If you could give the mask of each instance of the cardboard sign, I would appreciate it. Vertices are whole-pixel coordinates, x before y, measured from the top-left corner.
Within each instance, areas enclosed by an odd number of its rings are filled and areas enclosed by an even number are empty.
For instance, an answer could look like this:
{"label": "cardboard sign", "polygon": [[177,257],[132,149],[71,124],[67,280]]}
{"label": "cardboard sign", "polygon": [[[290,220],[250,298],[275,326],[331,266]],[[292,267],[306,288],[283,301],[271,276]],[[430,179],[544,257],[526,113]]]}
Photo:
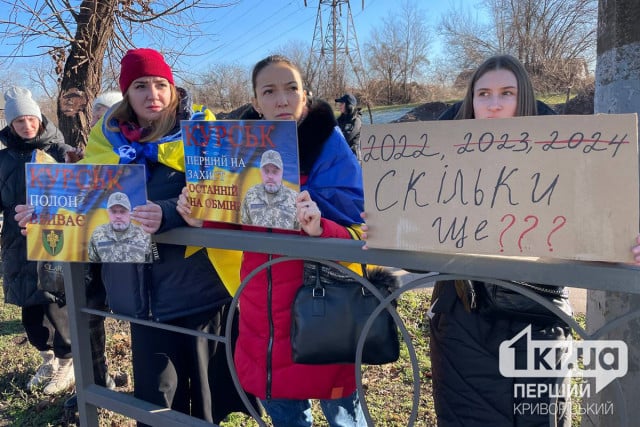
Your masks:
{"label": "cardboard sign", "polygon": [[439,121],[363,126],[361,142],[367,221],[370,230],[367,243],[370,247],[435,252],[537,257],[623,262],[632,261],[630,247],[634,244],[639,225],[639,193],[637,114],[519,117],[507,119]]}
{"label": "cardboard sign", "polygon": [[[31,221],[27,226],[27,256],[29,260],[65,261],[70,262],[152,262],[151,236],[138,225],[130,221],[130,212],[137,206],[147,204],[145,165],[106,165],[26,163],[26,201],[35,208]],[[110,206],[113,212],[119,209],[118,213],[109,213]]]}
{"label": "cardboard sign", "polygon": [[193,217],[206,220],[284,229],[300,229],[295,215],[295,197],[300,190],[296,121],[236,120],[217,121],[182,121],[187,185]]}

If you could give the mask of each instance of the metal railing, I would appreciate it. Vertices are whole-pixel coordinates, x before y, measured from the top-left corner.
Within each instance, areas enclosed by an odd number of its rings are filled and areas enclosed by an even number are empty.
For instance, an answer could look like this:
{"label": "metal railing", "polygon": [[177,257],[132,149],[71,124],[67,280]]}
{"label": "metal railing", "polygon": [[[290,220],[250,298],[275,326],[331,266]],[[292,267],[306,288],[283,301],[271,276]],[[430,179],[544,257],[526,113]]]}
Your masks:
{"label": "metal railing", "polygon": [[[322,239],[292,235],[231,230],[180,228],[153,237],[157,242],[278,254],[297,259],[316,259],[348,261],[416,270],[439,272],[434,276],[420,278],[407,283],[383,301],[369,319],[366,330],[375,315],[390,306],[390,301],[405,292],[431,286],[432,281],[460,278],[486,281],[515,290],[542,304],[563,319],[584,339],[598,337],[627,322],[640,316],[640,310],[633,310],[608,323],[590,335],[572,319],[535,292],[517,289],[504,280],[516,280],[544,284],[640,294],[640,268],[625,264],[514,258],[458,254],[448,254],[376,249],[361,250],[362,242],[342,239]],[[101,407],[154,426],[212,426],[206,422],[166,408],[156,406],[127,394],[109,390],[94,384],[89,337],[88,314],[96,314],[214,339],[227,344],[226,337],[199,333],[191,330],[87,309],[84,290],[84,272],[82,264],[67,264],[65,268],[65,284],[70,322],[80,421],[82,427],[98,427],[97,408]],[[407,332],[400,320],[398,325],[409,351],[414,374],[413,408],[408,423],[412,426],[418,410],[419,390],[418,362]],[[617,412],[620,426],[630,425],[624,410]],[[360,364],[357,363],[356,372],[359,392],[363,392]],[[233,366],[230,346],[226,345],[228,361]],[[614,383],[618,388],[617,399],[623,399],[617,379]],[[236,294],[229,316],[233,316],[237,300]],[[370,422],[365,398],[364,406],[365,414]],[[362,336],[359,345],[360,352],[364,340]],[[233,368],[234,381],[239,389]],[[396,322],[401,319],[395,313]],[[253,412],[251,405],[246,405]]]}

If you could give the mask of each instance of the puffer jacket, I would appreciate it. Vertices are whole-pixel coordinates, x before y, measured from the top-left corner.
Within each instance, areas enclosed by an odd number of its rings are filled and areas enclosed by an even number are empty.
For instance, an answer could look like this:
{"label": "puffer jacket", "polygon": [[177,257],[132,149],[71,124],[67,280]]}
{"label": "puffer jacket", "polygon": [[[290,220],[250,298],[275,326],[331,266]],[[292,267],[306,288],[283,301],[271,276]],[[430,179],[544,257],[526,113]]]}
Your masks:
{"label": "puffer jacket", "polygon": [[31,140],[25,140],[11,132],[9,125],[0,131],[0,139],[6,148],[0,150],[0,206],[3,216],[3,222],[1,236],[1,250],[3,266],[3,282],[5,302],[23,307],[48,303],[56,300],[56,296],[37,288],[37,262],[27,260],[26,237],[21,235],[20,228],[14,218],[16,205],[26,203],[25,163],[31,162],[34,151],[39,148],[60,162],[64,162],[64,154],[73,148],[65,143],[62,134],[47,118],[43,116],[44,133]]}
{"label": "puffer jacket", "polygon": [[[209,310],[228,302],[231,298],[209,258],[206,249],[202,248],[187,256],[187,247],[178,245],[156,244],[158,249],[151,264],[102,263],[102,277],[107,293],[108,304],[114,312],[140,318],[163,322]],[[213,118],[211,112],[193,114],[192,107],[185,93],[181,91],[183,98],[179,108],[176,126],[169,134],[158,141],[141,143],[125,140],[123,133],[110,130],[104,122],[100,121],[92,128],[83,163],[144,163],[147,171],[147,198],[162,207],[162,222],[158,233],[187,225],[176,210],[177,199],[185,184],[184,159],[179,120]],[[104,117],[109,121],[110,114],[109,110]],[[118,127],[114,120],[111,125]]]}
{"label": "puffer jacket", "polygon": [[[262,399],[306,399],[310,398],[325,399],[346,397],[355,391],[355,367],[349,364],[333,365],[307,365],[295,364],[292,360],[290,339],[291,313],[290,308],[296,292],[303,282],[303,261],[291,261],[274,265],[261,271],[246,285],[240,297],[240,330],[235,352],[235,363],[242,388]],[[351,238],[346,226],[360,223],[360,213],[363,209],[363,189],[361,169],[337,126],[331,107],[327,103],[315,100],[308,115],[298,127],[298,137],[301,178],[301,190],[307,190],[322,212],[323,237]],[[242,279],[276,255],[248,252],[244,252],[241,273]],[[281,230],[266,230],[262,231],[285,232]]]}

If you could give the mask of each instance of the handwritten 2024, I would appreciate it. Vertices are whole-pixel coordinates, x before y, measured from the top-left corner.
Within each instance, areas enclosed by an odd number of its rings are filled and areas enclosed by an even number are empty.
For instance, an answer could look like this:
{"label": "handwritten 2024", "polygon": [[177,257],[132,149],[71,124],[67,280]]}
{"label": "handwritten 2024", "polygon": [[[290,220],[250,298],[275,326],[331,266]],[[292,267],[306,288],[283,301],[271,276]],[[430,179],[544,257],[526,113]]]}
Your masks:
{"label": "handwritten 2024", "polygon": [[[363,167],[365,171],[367,212],[387,218],[386,212],[397,217],[399,234],[413,232],[421,233],[425,239],[432,237],[441,245],[451,245],[456,249],[463,249],[472,242],[492,241],[485,252],[529,254],[530,239],[544,243],[546,252],[554,252],[554,244],[573,223],[584,221],[576,215],[575,206],[565,203],[568,194],[578,190],[576,173],[599,173],[602,169],[590,169],[591,157],[612,167],[628,154],[630,145],[637,145],[637,136],[624,131],[602,130],[549,129],[545,134],[520,128],[513,131],[477,130],[450,133],[439,131],[402,132],[391,124],[389,129],[366,135],[361,144]],[[412,221],[401,217],[408,213],[408,217],[417,213],[418,217]],[[427,227],[436,233],[432,235],[427,233]]]}

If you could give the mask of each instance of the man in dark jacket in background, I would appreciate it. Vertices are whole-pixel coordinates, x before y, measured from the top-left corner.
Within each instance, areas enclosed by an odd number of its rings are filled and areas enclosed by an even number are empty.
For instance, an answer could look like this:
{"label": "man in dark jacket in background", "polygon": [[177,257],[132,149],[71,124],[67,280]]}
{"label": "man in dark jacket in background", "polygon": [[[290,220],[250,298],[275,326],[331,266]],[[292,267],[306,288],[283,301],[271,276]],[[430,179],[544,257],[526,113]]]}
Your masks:
{"label": "man in dark jacket in background", "polygon": [[359,158],[359,147],[361,127],[361,116],[360,109],[357,108],[357,99],[352,95],[348,93],[342,96],[341,98],[335,99],[335,102],[339,104],[339,108],[341,113],[337,120],[340,128],[349,146],[354,154]]}

